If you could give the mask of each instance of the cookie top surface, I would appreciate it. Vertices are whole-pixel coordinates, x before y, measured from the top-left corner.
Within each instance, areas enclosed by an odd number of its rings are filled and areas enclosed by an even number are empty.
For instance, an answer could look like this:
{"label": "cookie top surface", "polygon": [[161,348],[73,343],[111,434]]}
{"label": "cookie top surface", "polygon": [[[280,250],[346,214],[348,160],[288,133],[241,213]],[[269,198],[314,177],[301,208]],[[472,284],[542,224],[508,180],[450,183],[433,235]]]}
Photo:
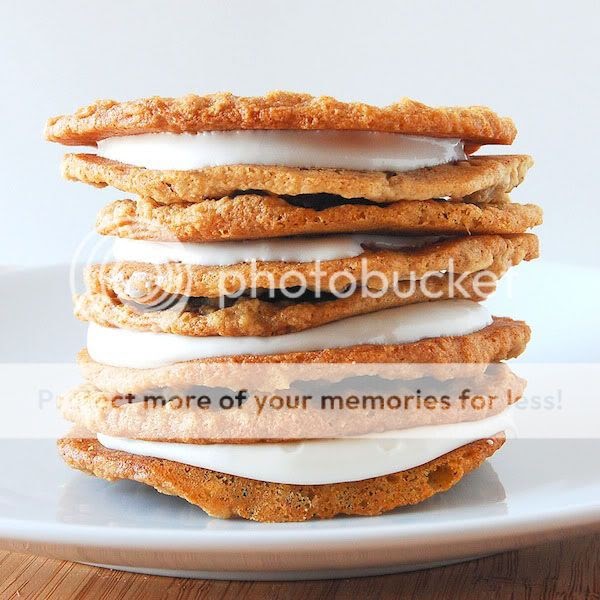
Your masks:
{"label": "cookie top surface", "polygon": [[46,139],[68,145],[94,145],[97,141],[108,137],[162,132],[181,133],[193,133],[212,130],[277,129],[312,130],[365,130],[426,136],[459,138],[473,144],[511,144],[517,134],[512,119],[499,116],[490,109],[482,106],[456,107],[431,107],[408,98],[382,108],[358,102],[352,103],[342,102],[327,96],[315,97],[308,94],[275,91],[259,97],[239,97],[229,93],[219,93],[201,96],[189,95],[178,98],[153,97],[122,102],[111,100],[100,100],[69,115],[57,116],[48,120],[45,131]]}

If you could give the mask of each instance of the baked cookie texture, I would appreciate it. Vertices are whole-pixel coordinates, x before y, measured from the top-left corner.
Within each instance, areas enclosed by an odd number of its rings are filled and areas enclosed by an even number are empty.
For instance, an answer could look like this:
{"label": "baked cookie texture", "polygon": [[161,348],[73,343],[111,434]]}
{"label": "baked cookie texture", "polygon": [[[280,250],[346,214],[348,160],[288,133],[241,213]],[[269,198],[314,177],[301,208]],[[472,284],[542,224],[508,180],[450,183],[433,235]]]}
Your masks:
{"label": "baked cookie texture", "polygon": [[[192,336],[273,336],[301,331],[353,316],[421,302],[449,299],[451,290],[451,279],[445,275],[427,282],[422,290],[417,284],[413,292],[410,282],[402,282],[398,287],[400,294],[390,291],[379,297],[364,296],[359,290],[347,298],[307,301],[276,300],[272,301],[259,298],[240,297],[230,306],[220,307],[218,299],[202,298],[199,306],[189,306],[189,301],[184,298],[175,302],[175,307],[159,310],[145,310],[139,305],[133,306],[115,296],[114,290],[108,289],[104,292],[86,293],[74,297],[74,315],[81,320],[94,322],[102,326]],[[496,289],[496,279],[491,277],[485,287],[476,283],[482,271],[466,277],[453,297],[482,301]]]}
{"label": "baked cookie texture", "polygon": [[161,459],[137,456],[105,448],[97,441],[89,438],[77,439],[63,438],[58,444],[60,454],[69,466],[110,481],[128,479],[147,484],[164,494],[178,496],[198,506],[211,516],[221,518],[241,517],[259,522],[279,522],[304,521],[314,518],[330,518],[338,514],[355,515],[378,515],[402,506],[416,504],[438,493],[449,489],[498,450],[506,440],[500,432],[492,438],[477,441],[457,449],[428,463],[405,471],[361,481],[326,485],[300,485],[278,484],[248,479]]}
{"label": "baked cookie texture", "polygon": [[[348,347],[268,355],[241,355],[200,359],[147,369],[134,369],[112,366],[95,362],[84,348],[78,355],[78,363],[85,379],[101,390],[110,392],[135,393],[158,388],[183,388],[193,385],[236,387],[238,382],[232,382],[234,371],[231,367],[242,365],[273,365],[273,370],[266,373],[268,389],[287,388],[297,379],[297,369],[292,369],[293,379],[288,379],[285,364],[323,365],[323,371],[329,378],[332,374],[331,364],[347,364],[359,374],[368,374],[370,369],[360,369],[366,364],[374,363],[373,373],[380,375],[382,362],[394,365],[394,377],[399,376],[398,364],[407,363],[410,379],[420,376],[417,364],[424,364],[423,372],[427,375],[432,371],[426,365],[439,364],[441,368],[438,376],[450,378],[465,370],[460,368],[463,363],[489,364],[516,357],[523,352],[530,338],[530,328],[523,322],[505,318],[494,317],[492,324],[476,332],[462,336],[430,338],[411,343],[395,345],[359,345]],[[307,378],[313,372],[307,369]]]}
{"label": "baked cookie texture", "polygon": [[[200,407],[193,401],[204,394],[217,403],[220,395],[227,393],[234,395],[235,391],[221,389],[199,388],[149,390],[129,398],[100,390],[91,384],[83,384],[58,398],[58,408],[65,419],[89,431],[122,438],[198,444],[277,442],[302,439],[325,439],[484,419],[499,413],[521,398],[525,387],[525,381],[517,376],[505,365],[491,365],[481,374],[444,381],[429,378],[395,381],[370,380],[368,386],[358,390],[354,378],[332,385],[321,383],[315,386],[297,385],[290,390],[253,391],[246,402],[234,411]],[[328,395],[367,397],[365,405],[349,409],[340,409],[337,403],[321,405],[319,398]],[[293,398],[306,397],[307,392],[311,399],[299,408],[282,408],[277,404],[267,404],[264,399],[274,397]],[[417,389],[423,397],[447,398],[446,403],[428,406],[412,402]],[[486,398],[485,402],[466,403],[460,398],[464,391],[469,389],[469,397]],[[378,402],[378,398],[411,398],[406,403],[388,404]]]}
{"label": "baked cookie texture", "polygon": [[222,266],[187,265],[179,263],[154,264],[129,262],[119,262],[88,266],[85,271],[86,286],[90,292],[104,292],[108,289],[114,290],[120,297],[134,300],[154,289],[153,296],[161,293],[200,297],[218,297],[251,289],[286,288],[306,285],[310,289],[319,289],[323,292],[345,290],[351,277],[359,284],[367,284],[377,290],[378,280],[368,276],[369,272],[379,271],[391,282],[423,277],[448,270],[455,274],[470,273],[489,269],[495,273],[503,273],[511,266],[537,257],[539,252],[538,238],[532,234],[516,234],[507,236],[490,235],[459,237],[414,249],[398,250],[368,250],[359,256],[320,262],[320,271],[316,270],[314,263],[256,262]]}
{"label": "baked cookie texture", "polygon": [[406,234],[444,234],[448,235],[521,233],[542,223],[542,208],[532,204],[476,204],[437,200],[405,201],[376,205],[352,204],[334,205],[318,209],[291,204],[287,199],[275,196],[242,195],[193,203],[163,205],[147,199],[114,201],[99,211],[95,228],[99,234],[144,240],[192,242],[272,238],[289,236],[357,232],[384,232]]}
{"label": "baked cookie texture", "polygon": [[511,119],[497,116],[491,109],[482,106],[434,108],[407,98],[385,107],[378,107],[358,102],[352,103],[342,102],[330,97],[316,97],[306,94],[278,91],[274,91],[259,97],[239,97],[227,92],[201,96],[189,95],[178,98],[153,97],[123,102],[101,100],[70,115],[54,117],[48,120],[45,131],[45,139],[68,145],[93,145],[100,139],[114,136],[164,132],[179,133],[194,133],[211,130],[264,129],[287,129],[316,130],[323,129],[380,131],[424,136],[458,138],[479,144],[511,144],[516,135],[516,129]]}
{"label": "baked cookie texture", "polygon": [[66,179],[84,182],[99,187],[112,186],[120,190],[165,204],[201,201],[205,199],[219,199],[236,193],[259,190],[274,195],[292,195],[326,193],[348,198],[363,198],[377,202],[391,202],[403,200],[423,200],[448,197],[474,202],[495,202],[520,184],[533,162],[531,157],[524,155],[472,156],[467,160],[404,172],[380,172],[331,169],[306,169],[278,166],[238,165],[212,167],[196,170],[154,170],[129,165],[90,154],[66,154],[62,163],[62,174]]}

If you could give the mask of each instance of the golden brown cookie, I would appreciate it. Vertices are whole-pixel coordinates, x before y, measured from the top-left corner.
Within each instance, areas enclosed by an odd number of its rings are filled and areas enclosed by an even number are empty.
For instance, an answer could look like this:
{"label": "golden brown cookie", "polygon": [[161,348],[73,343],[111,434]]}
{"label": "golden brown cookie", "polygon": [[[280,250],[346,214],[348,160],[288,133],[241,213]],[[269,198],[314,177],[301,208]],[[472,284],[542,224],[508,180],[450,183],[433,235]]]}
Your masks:
{"label": "golden brown cookie", "polygon": [[532,204],[523,205],[509,203],[480,205],[462,202],[449,202],[440,200],[400,201],[389,204],[339,204],[328,201],[309,201],[308,206],[292,204],[290,199],[271,196],[241,195],[236,197],[190,203],[163,205],[150,200],[121,200],[110,203],[101,209],[96,222],[96,228],[99,234],[146,240],[193,242],[271,238],[298,235],[357,232],[384,232],[414,234],[499,234],[521,233],[542,223],[542,208]]}
{"label": "golden brown cookie", "polygon": [[198,302],[182,299],[173,306],[164,310],[145,310],[142,304],[133,305],[114,296],[114,290],[108,288],[105,292],[85,293],[75,297],[75,315],[81,320],[94,322],[103,326],[145,331],[160,332],[194,336],[271,336],[297,332],[356,315],[422,302],[448,299],[452,297],[482,301],[495,290],[497,278],[503,274],[490,272],[490,278],[478,281],[480,272],[467,276],[461,283],[460,288],[453,289],[451,281],[447,275],[424,282],[423,289],[417,284],[413,292],[410,281],[400,282],[397,293],[391,290],[378,298],[363,295],[360,290],[346,298],[335,298],[324,300],[272,300],[257,298],[241,297],[232,301],[232,305],[221,307],[217,299],[203,298]]}
{"label": "golden brown cookie", "polygon": [[530,156],[523,155],[473,156],[468,160],[404,172],[378,172],[331,169],[306,169],[278,166],[238,165],[212,167],[196,170],[153,170],[129,165],[90,154],[66,154],[62,163],[62,173],[66,179],[84,182],[99,187],[109,186],[166,204],[201,201],[205,199],[217,199],[242,192],[259,191],[274,195],[292,195],[326,193],[348,198],[363,198],[376,202],[391,202],[405,200],[425,200],[448,197],[474,202],[493,202],[521,183],[533,162]]}
{"label": "golden brown cookie", "polygon": [[521,397],[525,387],[525,381],[514,375],[505,364],[493,364],[483,374],[444,381],[427,378],[397,381],[371,380],[357,385],[355,378],[333,384],[303,385],[287,390],[249,392],[244,404],[234,410],[219,409],[219,399],[225,394],[234,395],[235,391],[219,388],[193,387],[182,390],[165,389],[148,391],[128,398],[99,390],[90,384],[81,385],[58,398],[58,408],[65,419],[88,430],[116,437],[194,444],[275,442],[296,439],[325,439],[409,428],[478,420],[498,414]]}
{"label": "golden brown cookie", "polygon": [[354,281],[374,289],[381,289],[382,279],[368,274],[378,271],[392,290],[396,281],[437,277],[441,271],[452,271],[454,275],[489,270],[495,273],[501,273],[522,260],[537,258],[539,250],[537,237],[532,234],[515,234],[506,236],[488,235],[458,237],[418,248],[402,250],[367,250],[361,256],[324,261],[317,266],[315,262],[304,263],[262,262],[217,266],[186,265],[179,263],[156,264],[125,262],[91,265],[84,270],[88,291],[105,293],[107,289],[115,291],[121,298],[135,300],[142,295],[155,297],[167,294],[179,294],[196,297],[216,297],[254,289],[278,289],[299,286],[326,291],[341,291]]}
{"label": "golden brown cookie", "polygon": [[228,92],[202,96],[190,95],[178,98],[153,97],[119,103],[113,100],[101,100],[70,115],[49,118],[45,132],[46,139],[69,145],[94,145],[98,140],[114,136],[161,132],[188,133],[211,130],[269,129],[334,130],[369,130],[435,137],[453,137],[480,144],[490,143],[511,144],[517,133],[512,119],[498,116],[488,108],[482,106],[433,108],[407,98],[386,107],[377,107],[361,103],[345,103],[330,97],[316,97],[306,94],[278,91],[273,91],[261,97],[237,97]]}
{"label": "golden brown cookie", "polygon": [[220,473],[167,460],[137,456],[105,448],[97,440],[64,438],[58,441],[59,452],[68,466],[110,481],[128,479],[149,485],[162,493],[181,497],[198,506],[211,516],[221,518],[239,517],[261,522],[305,521],[314,518],[330,518],[338,514],[359,515],[377,515],[401,506],[416,504],[439,492],[448,490],[468,473],[478,467],[504,444],[505,436],[500,432],[492,438],[473,442],[421,466],[393,474],[356,482],[312,486],[269,483]]}
{"label": "golden brown cookie", "polygon": [[[336,373],[331,365],[346,364],[357,375],[370,373],[368,366],[374,362],[373,374],[382,375],[381,363],[391,363],[394,377],[403,377],[402,371],[397,368],[399,363],[408,363],[409,378],[413,379],[422,376],[418,367],[419,363],[438,364],[442,367],[437,377],[453,377],[457,371],[452,366],[457,363],[478,363],[487,364],[515,357],[523,352],[530,337],[530,329],[524,322],[495,317],[492,324],[479,331],[462,336],[430,338],[411,343],[395,345],[358,345],[349,347],[269,355],[244,355],[210,358],[177,363],[156,368],[138,369],[111,366],[95,362],[84,348],[78,355],[78,363],[86,380],[102,390],[128,393],[160,388],[183,388],[194,385],[238,387],[238,381],[232,382],[232,376],[239,367],[242,386],[248,379],[240,365],[271,365],[272,370],[261,373],[269,385],[269,389],[286,388],[299,377],[297,368],[286,369],[286,365],[308,365],[304,373],[307,379],[313,375],[312,366],[323,367],[315,370],[316,375],[330,377]],[[340,377],[344,377],[344,368],[339,368]],[[424,373],[431,374],[431,369],[423,368]]]}

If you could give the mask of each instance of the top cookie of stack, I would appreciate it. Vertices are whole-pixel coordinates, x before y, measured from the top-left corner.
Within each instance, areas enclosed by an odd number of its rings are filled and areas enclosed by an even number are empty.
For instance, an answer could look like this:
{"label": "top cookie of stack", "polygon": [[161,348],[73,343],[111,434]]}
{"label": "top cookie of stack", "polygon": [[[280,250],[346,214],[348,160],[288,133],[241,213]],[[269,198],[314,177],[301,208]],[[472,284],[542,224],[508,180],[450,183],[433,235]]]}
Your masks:
{"label": "top cookie of stack", "polygon": [[67,154],[63,161],[64,176],[100,187],[108,185],[140,196],[138,201],[122,200],[111,203],[99,214],[97,228],[100,233],[138,239],[162,240],[175,238],[183,242],[229,240],[362,231],[452,234],[517,234],[541,223],[541,210],[538,206],[510,204],[508,193],[521,182],[532,162],[529,156],[470,156],[482,144],[511,144],[517,132],[513,123],[484,107],[432,108],[408,99],[381,109],[361,103],[345,103],[329,98],[275,91],[263,97],[247,98],[224,94],[170,98],[152,98],[126,102],[100,101],[69,116],[55,117],[47,123],[46,138],[66,145],[97,145],[97,154]]}

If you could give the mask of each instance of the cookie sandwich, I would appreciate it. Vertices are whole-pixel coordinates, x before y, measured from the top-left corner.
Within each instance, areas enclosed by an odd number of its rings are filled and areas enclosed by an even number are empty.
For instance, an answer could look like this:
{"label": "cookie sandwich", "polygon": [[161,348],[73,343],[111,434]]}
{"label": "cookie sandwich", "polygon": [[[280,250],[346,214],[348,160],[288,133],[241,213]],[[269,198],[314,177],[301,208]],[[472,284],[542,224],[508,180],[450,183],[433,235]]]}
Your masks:
{"label": "cookie sandwich", "polygon": [[[538,239],[529,230],[542,222],[539,206],[513,203],[509,193],[522,182],[533,161],[526,155],[486,155],[478,149],[488,144],[510,145],[517,133],[513,122],[484,107],[434,108],[407,99],[386,108],[276,91],[263,97],[244,98],[227,94],[97,102],[72,114],[48,120],[46,138],[69,146],[90,146],[92,151],[66,154],[61,168],[65,178],[101,187],[111,186],[129,195],[102,208],[96,222],[97,232],[114,240],[110,259],[85,268],[86,289],[74,297],[76,316],[89,323],[87,347],[77,357],[86,383],[60,398],[60,409],[76,430],[58,443],[61,454],[70,466],[109,480],[134,479],[192,502],[214,517],[238,516],[259,521],[298,521],[341,514],[373,515],[421,501],[451,487],[502,446],[510,409],[524,388],[500,363],[523,353],[531,333],[525,322],[490,315],[482,302],[512,267],[539,256]],[[511,390],[493,409],[461,412],[467,375],[479,390]],[[449,389],[445,416],[391,407],[421,404],[424,385],[439,391],[440,381]],[[310,398],[301,411],[255,411],[265,391],[277,398]],[[362,410],[324,414],[319,386],[336,385],[335,398],[349,399]],[[357,375],[376,382],[378,393],[357,390]],[[237,410],[222,407],[225,396]]]}

